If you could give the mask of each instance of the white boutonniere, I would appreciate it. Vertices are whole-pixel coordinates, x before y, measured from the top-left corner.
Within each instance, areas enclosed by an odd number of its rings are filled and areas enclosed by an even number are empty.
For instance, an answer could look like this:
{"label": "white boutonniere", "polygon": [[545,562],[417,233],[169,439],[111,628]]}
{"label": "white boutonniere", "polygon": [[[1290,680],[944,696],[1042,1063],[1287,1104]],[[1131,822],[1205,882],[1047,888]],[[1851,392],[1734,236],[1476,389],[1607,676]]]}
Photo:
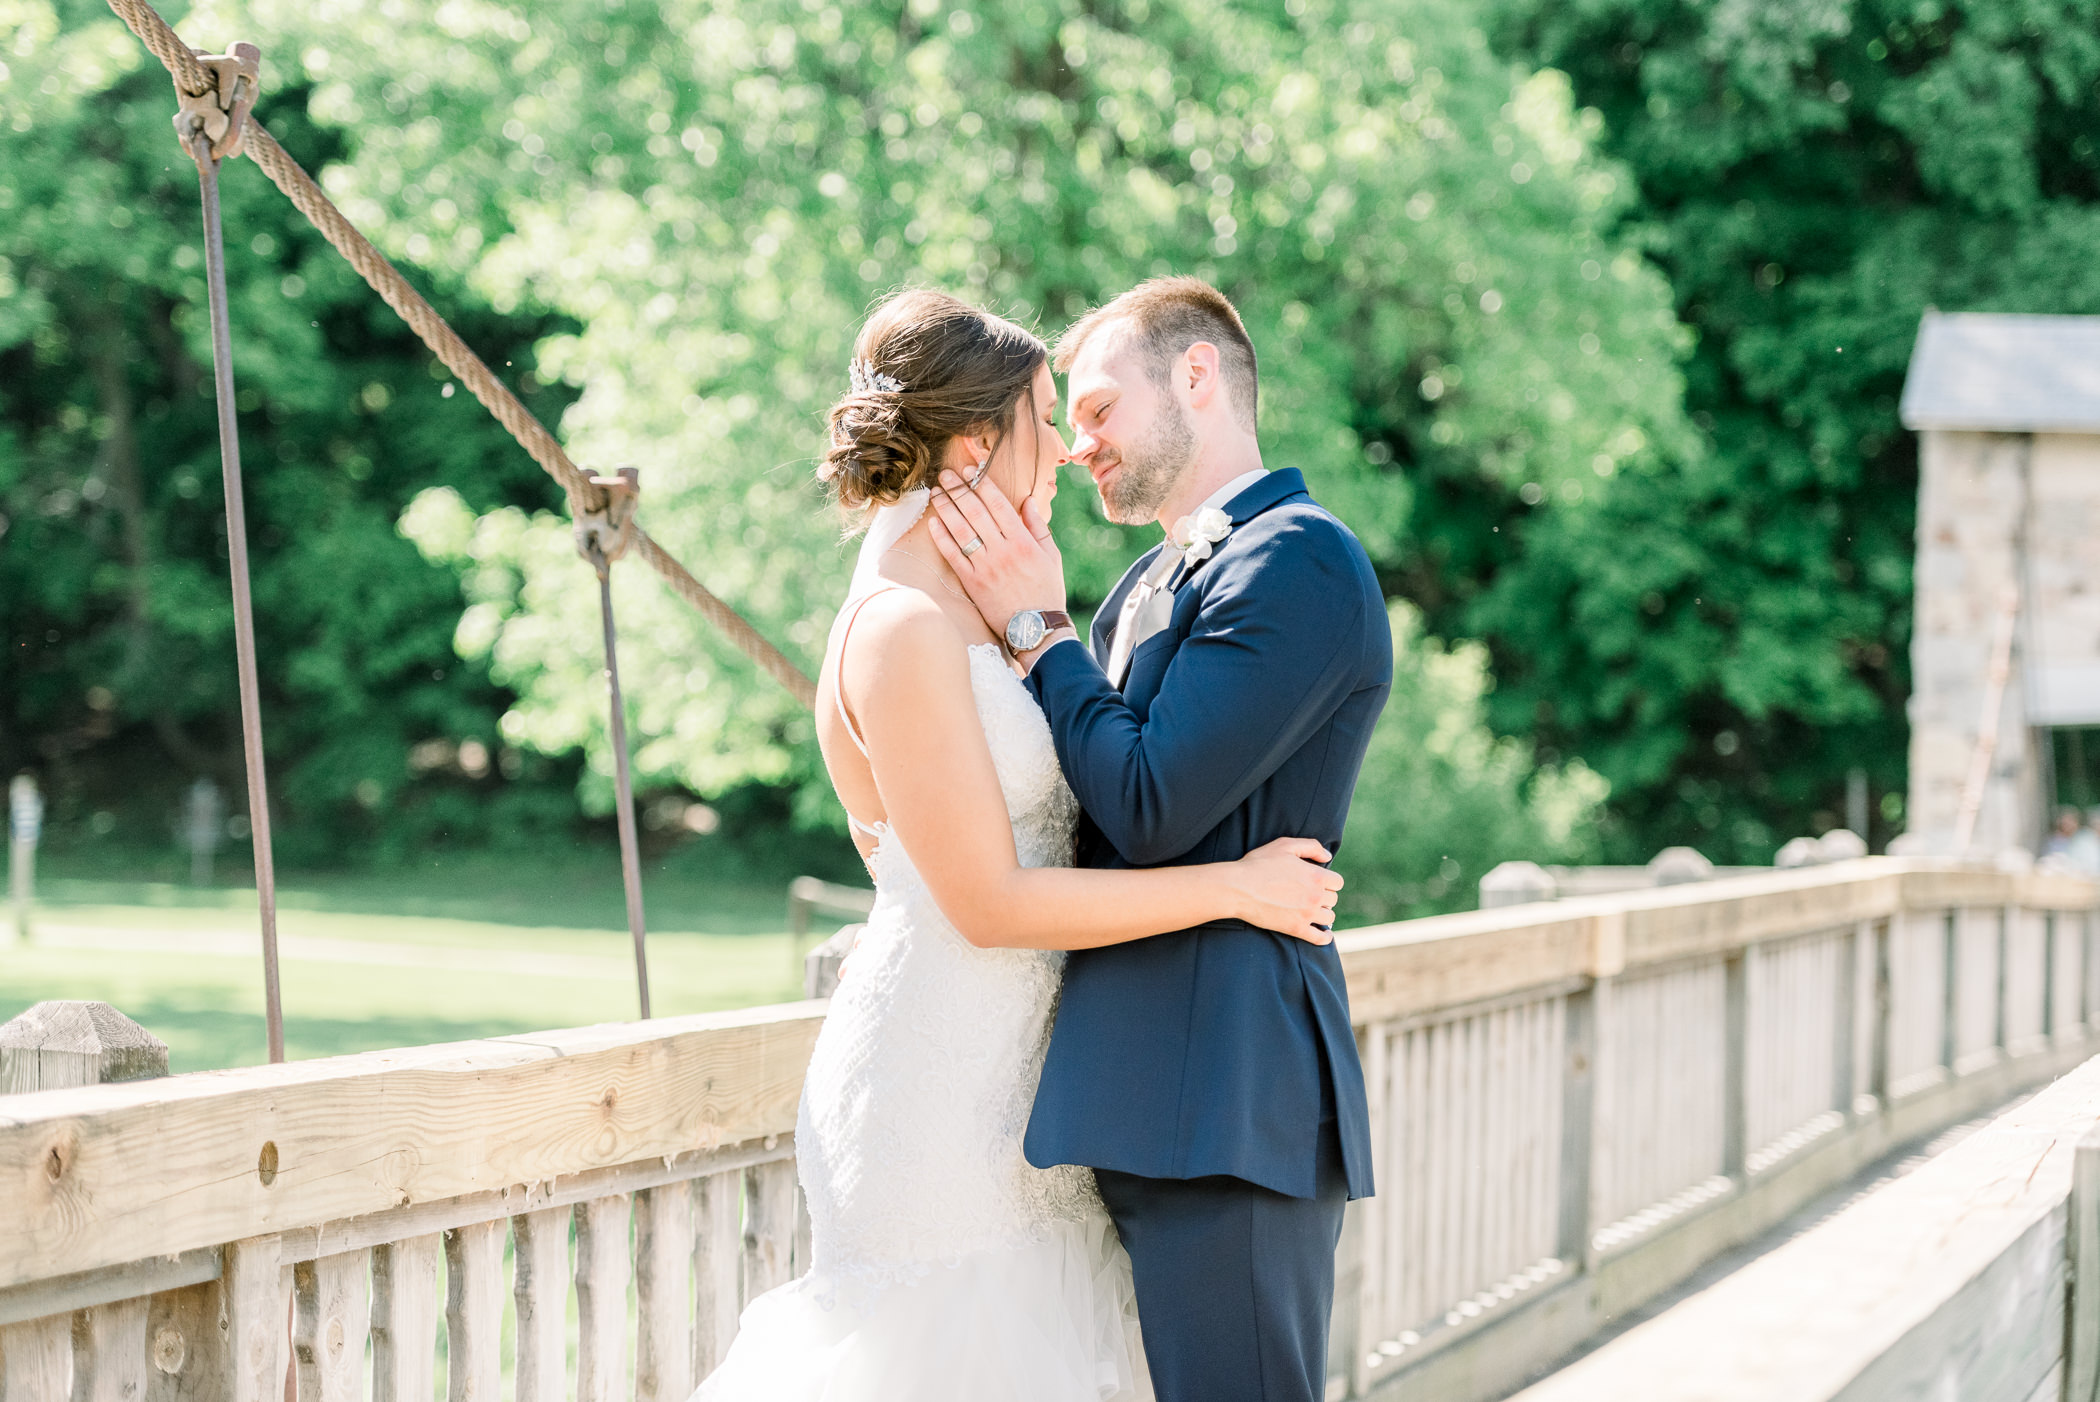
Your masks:
{"label": "white boutonniere", "polygon": [[1177,540],[1181,543],[1184,565],[1190,569],[1211,555],[1214,547],[1232,533],[1233,524],[1228,514],[1220,508],[1206,507],[1190,518],[1184,518],[1176,532]]}

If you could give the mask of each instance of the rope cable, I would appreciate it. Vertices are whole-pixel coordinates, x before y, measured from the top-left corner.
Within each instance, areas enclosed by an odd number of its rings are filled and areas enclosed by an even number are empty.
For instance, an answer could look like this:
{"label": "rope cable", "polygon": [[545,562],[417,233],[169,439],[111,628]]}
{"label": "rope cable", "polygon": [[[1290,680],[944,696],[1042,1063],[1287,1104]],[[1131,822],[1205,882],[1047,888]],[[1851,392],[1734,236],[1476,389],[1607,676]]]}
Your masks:
{"label": "rope cable", "polygon": [[[604,509],[604,492],[569,457],[559,442],[375,246],[371,244],[252,114],[244,121],[245,152],[522,447],[566,492],[572,513]],[[708,589],[658,543],[637,528],[639,553],[673,590],[807,708],[814,706],[815,682],[732,607]],[[181,93],[193,97],[215,87],[214,76],[147,0],[107,0],[113,10],[164,65]]]}

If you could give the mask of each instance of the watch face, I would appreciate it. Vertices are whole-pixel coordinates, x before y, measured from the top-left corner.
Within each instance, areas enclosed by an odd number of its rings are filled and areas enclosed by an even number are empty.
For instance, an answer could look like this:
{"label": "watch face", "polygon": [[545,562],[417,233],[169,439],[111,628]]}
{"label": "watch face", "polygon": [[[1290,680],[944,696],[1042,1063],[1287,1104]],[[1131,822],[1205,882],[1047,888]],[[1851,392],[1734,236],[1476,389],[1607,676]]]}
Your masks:
{"label": "watch face", "polygon": [[1041,612],[1035,609],[1016,614],[1009,622],[1007,629],[1007,640],[1010,648],[1016,653],[1026,652],[1038,645],[1047,631]]}

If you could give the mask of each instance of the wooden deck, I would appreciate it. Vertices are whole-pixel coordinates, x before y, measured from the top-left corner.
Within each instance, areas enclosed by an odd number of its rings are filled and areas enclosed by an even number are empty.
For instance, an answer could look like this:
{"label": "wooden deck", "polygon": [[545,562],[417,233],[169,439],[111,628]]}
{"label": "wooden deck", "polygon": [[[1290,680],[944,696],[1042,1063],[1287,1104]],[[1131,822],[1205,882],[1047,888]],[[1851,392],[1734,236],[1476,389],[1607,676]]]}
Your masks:
{"label": "wooden deck", "polygon": [[[441,1324],[448,1398],[544,1398],[682,1400],[733,1336],[739,1302],[804,1268],[808,1246],[793,1179],[794,1108],[824,1005],[810,1003],[0,1098],[0,1402],[109,1397],[281,1399],[289,1368],[301,1399],[434,1398]],[[1870,858],[1833,866],[1403,922],[1340,938],[1371,1093],[1380,1196],[1352,1208],[1342,1250],[1330,1396],[1495,1398],[1624,1308],[1651,1297],[1888,1149],[2071,1068],[2100,1048],[2100,888],[2079,879]]]}

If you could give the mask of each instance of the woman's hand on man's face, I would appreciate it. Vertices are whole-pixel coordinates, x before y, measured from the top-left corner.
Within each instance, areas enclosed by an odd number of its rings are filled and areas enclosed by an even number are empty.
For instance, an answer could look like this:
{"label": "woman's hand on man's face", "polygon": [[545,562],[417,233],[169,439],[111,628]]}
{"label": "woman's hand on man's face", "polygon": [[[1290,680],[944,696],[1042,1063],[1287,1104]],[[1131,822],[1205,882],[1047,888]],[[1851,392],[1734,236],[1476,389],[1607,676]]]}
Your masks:
{"label": "woman's hand on man's face", "polygon": [[959,577],[969,597],[993,631],[1003,636],[1013,614],[1031,609],[1064,609],[1066,597],[1061,555],[1033,498],[1025,501],[1019,513],[988,476],[972,487],[963,477],[947,469],[931,499],[936,513],[930,529],[937,547]]}

